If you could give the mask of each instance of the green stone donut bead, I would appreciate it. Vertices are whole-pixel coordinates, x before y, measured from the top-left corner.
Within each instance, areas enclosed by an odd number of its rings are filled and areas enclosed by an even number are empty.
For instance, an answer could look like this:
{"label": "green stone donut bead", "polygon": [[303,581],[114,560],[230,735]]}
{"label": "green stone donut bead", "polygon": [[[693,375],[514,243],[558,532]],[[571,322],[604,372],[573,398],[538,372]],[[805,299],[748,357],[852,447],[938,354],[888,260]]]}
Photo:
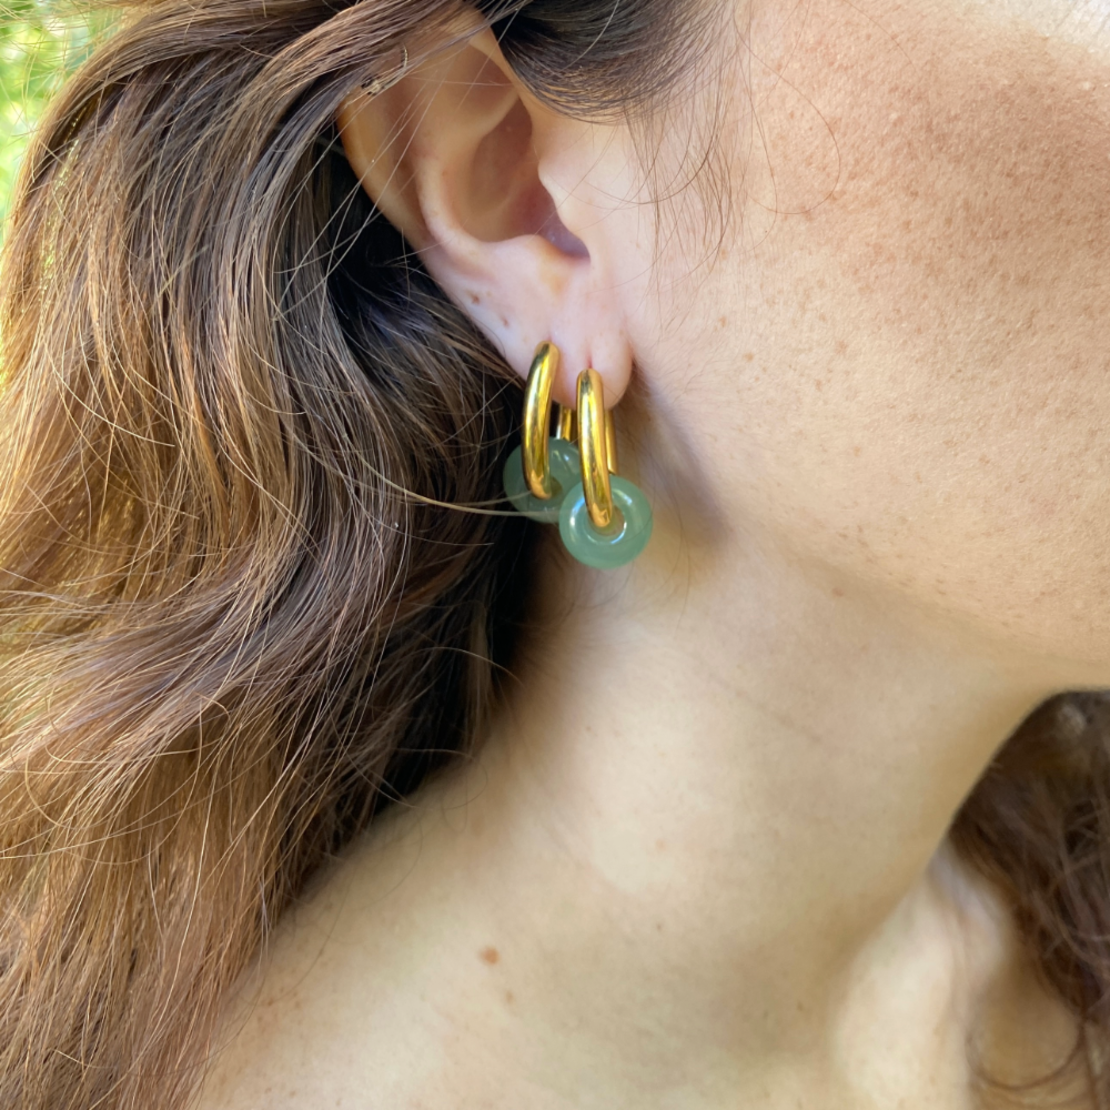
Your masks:
{"label": "green stone donut bead", "polygon": [[545,523],[557,523],[566,492],[581,484],[581,475],[579,451],[575,445],[563,439],[550,438],[549,443],[549,459],[550,471],[555,487],[554,497],[546,501],[535,497],[528,487],[523,471],[522,448],[518,446],[507,459],[503,474],[504,486],[507,498],[517,510],[532,519]]}
{"label": "green stone donut bead", "polygon": [[614,474],[610,479],[613,504],[616,514],[612,531],[604,533],[598,530],[590,518],[583,490],[579,487],[575,493],[565,498],[559,517],[560,535],[566,547],[577,560],[589,566],[601,569],[611,569],[624,565],[637,557],[643,550],[651,536],[653,524],[652,510],[644,495],[636,485]]}

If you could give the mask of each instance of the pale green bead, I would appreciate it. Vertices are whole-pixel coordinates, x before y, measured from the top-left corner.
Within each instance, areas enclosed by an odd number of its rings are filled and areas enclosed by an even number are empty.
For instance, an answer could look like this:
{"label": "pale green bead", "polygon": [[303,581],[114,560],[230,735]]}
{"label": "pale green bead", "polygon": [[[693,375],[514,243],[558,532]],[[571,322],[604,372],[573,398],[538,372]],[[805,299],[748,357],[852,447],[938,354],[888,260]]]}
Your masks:
{"label": "pale green bead", "polygon": [[643,551],[652,533],[653,517],[651,508],[642,492],[631,482],[618,476],[610,476],[612,498],[617,515],[612,531],[606,534],[598,530],[590,519],[584,493],[581,488],[564,500],[559,519],[560,533],[565,546],[578,561],[598,569],[613,569],[632,561]]}
{"label": "pale green bead", "polygon": [[554,485],[554,496],[546,501],[535,497],[528,487],[524,476],[522,458],[522,448],[518,446],[509,457],[504,468],[503,477],[506,496],[516,509],[532,519],[545,523],[557,523],[562,504],[568,491],[581,486],[580,456],[577,447],[566,440],[551,438],[549,442],[549,454],[550,470]]}

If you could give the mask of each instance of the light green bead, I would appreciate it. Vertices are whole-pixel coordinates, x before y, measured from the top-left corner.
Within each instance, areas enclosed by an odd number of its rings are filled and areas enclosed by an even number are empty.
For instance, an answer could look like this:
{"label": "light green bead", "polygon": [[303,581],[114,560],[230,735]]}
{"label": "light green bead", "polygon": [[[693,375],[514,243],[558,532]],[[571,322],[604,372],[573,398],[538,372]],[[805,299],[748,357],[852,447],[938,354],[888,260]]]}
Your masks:
{"label": "light green bead", "polygon": [[566,492],[581,486],[580,456],[577,447],[566,440],[551,438],[549,442],[549,454],[550,470],[555,487],[554,496],[546,501],[535,497],[528,487],[523,473],[522,448],[518,446],[507,459],[503,474],[504,486],[507,497],[516,509],[532,519],[545,523],[557,523]]}
{"label": "light green bead", "polygon": [[590,519],[584,493],[581,488],[564,500],[559,519],[560,533],[565,546],[576,559],[589,566],[601,569],[611,569],[624,565],[637,557],[643,550],[651,536],[653,524],[652,510],[642,492],[631,482],[618,476],[610,478],[613,502],[618,516],[611,534],[599,532]]}

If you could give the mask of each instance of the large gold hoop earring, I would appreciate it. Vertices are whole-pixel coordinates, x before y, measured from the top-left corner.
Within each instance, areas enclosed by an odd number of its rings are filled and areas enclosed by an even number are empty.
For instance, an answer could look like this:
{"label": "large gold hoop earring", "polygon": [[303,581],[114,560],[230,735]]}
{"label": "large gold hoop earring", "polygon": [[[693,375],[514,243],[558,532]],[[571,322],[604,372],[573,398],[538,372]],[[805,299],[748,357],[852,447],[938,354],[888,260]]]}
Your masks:
{"label": "large gold hoop earring", "polygon": [[559,520],[561,538],[571,554],[582,563],[601,569],[611,569],[628,563],[642,552],[650,538],[653,526],[653,513],[643,493],[631,482],[615,474],[616,439],[612,414],[605,409],[603,380],[596,370],[589,368],[579,376],[577,418],[582,488],[577,494],[564,499]]}
{"label": "large gold hoop earring", "polygon": [[578,433],[582,481],[587,510],[594,527],[603,532],[612,528],[614,523],[614,508],[610,481],[609,446],[612,438],[607,428],[611,418],[604,408],[604,389],[601,377],[595,369],[587,368],[578,379]]}
{"label": "large gold hoop earring", "polygon": [[552,395],[560,358],[559,350],[553,343],[544,342],[537,348],[526,383],[521,445],[513,451],[506,463],[503,478],[506,495],[516,509],[533,519],[547,523],[556,523],[566,493],[577,483],[580,466],[577,448],[566,439],[551,437]]}

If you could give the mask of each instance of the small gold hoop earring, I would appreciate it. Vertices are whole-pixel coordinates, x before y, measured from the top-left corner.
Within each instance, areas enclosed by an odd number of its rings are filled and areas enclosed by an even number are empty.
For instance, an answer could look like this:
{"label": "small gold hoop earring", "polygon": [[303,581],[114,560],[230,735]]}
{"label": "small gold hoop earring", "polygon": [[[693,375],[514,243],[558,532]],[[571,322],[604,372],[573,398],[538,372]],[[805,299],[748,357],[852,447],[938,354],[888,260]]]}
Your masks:
{"label": "small gold hoop earring", "polygon": [[373,81],[363,88],[367,95],[373,97],[381,94],[397,84],[406,76],[409,66],[409,53],[406,45],[402,44],[402,61],[400,69],[388,78],[375,77]]}
{"label": "small gold hoop earring", "polygon": [[577,424],[575,410],[557,405],[556,438],[572,442],[577,439]]}
{"label": "small gold hoop earring", "polygon": [[577,415],[581,489],[576,495],[564,497],[559,520],[560,534],[569,552],[582,563],[600,569],[613,569],[632,561],[643,551],[652,533],[653,513],[641,490],[631,482],[616,474],[616,441],[613,414],[605,409],[603,380],[596,370],[589,368],[579,375],[577,386]]}

